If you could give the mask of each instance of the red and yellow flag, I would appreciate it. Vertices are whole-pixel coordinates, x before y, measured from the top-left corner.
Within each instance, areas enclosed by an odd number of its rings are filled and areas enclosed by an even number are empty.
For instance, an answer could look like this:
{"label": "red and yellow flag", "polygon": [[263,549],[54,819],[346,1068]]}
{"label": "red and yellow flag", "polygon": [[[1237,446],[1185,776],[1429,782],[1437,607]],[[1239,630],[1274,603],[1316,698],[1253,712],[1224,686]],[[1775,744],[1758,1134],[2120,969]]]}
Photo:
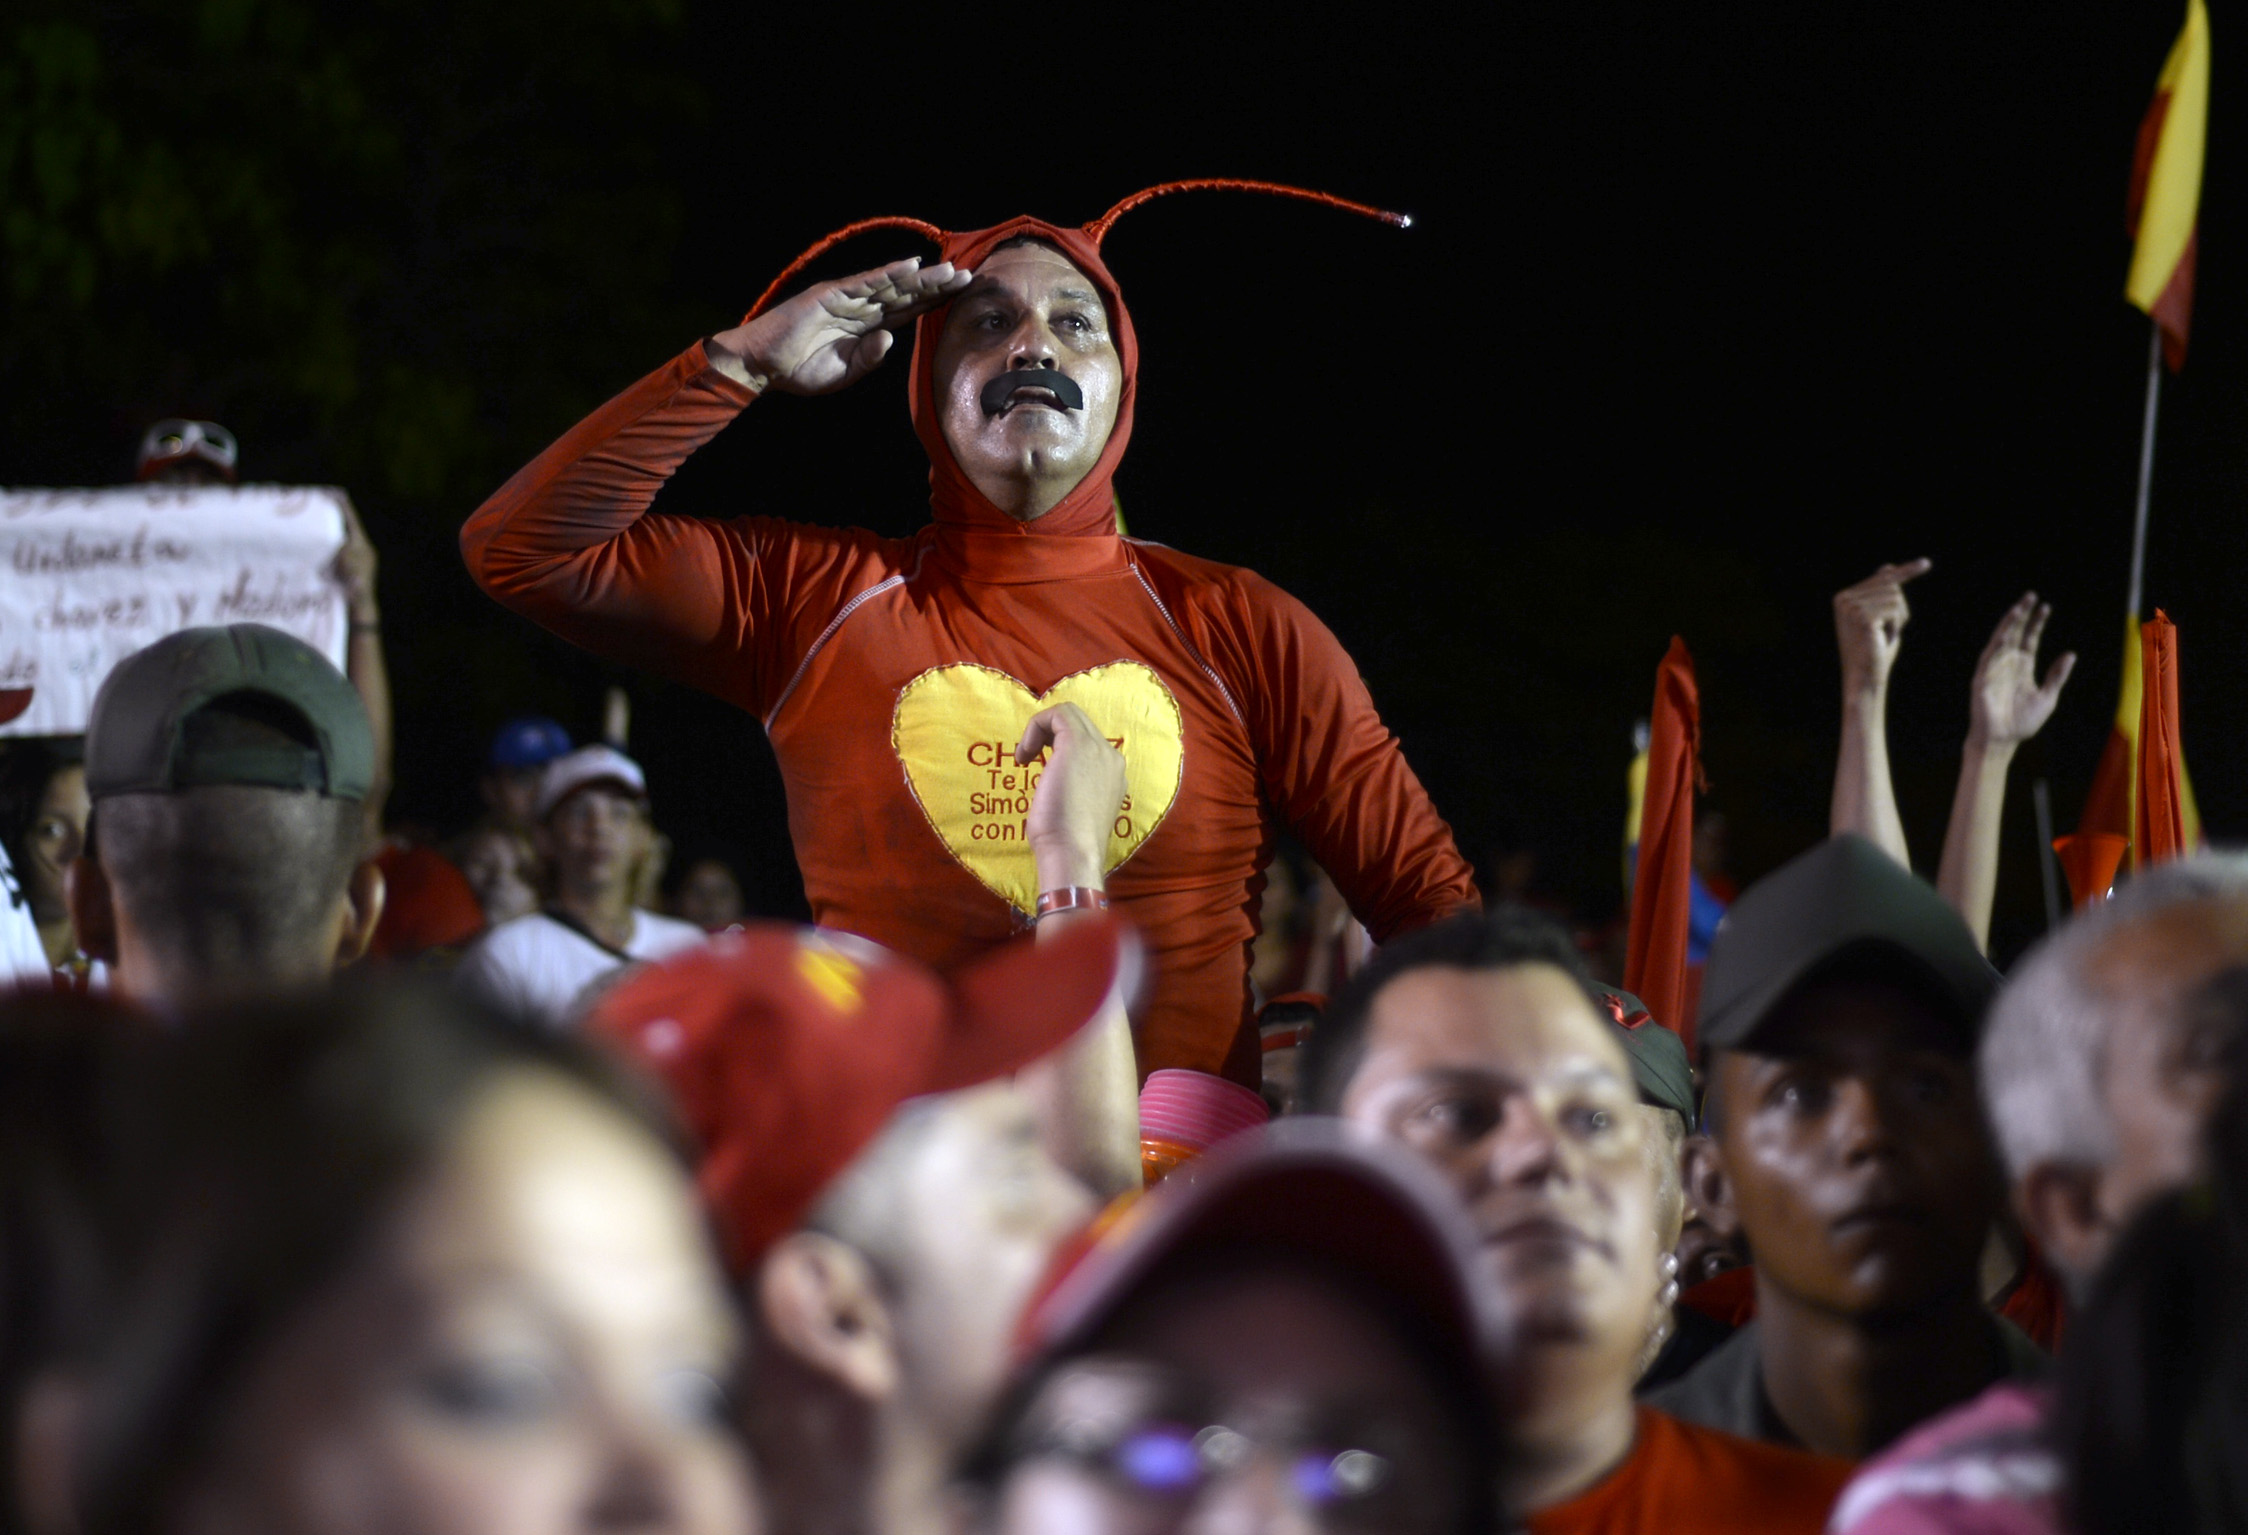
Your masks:
{"label": "red and yellow flag", "polygon": [[2202,180],[2209,94],[2210,48],[2208,20],[2203,0],[2188,0],[2186,22],[2158,78],[2156,93],[2139,131],[2128,203],[2129,227],[2136,244],[2126,283],[2126,296],[2161,328],[2166,363],[2174,372],[2184,361],[2190,323],[2197,248],[2198,203]]}
{"label": "red and yellow flag", "polygon": [[2159,628],[2168,634],[2156,663],[2167,668],[2166,694],[2152,701],[2166,722],[2167,743],[2156,753],[2166,775],[2174,765],[2174,803],[2184,850],[2201,845],[2202,825],[2177,734],[2176,655],[2175,628],[2159,610],[2155,621],[2142,626],[2134,619],[2128,623],[2119,706],[2075,835],[2055,840],[2076,906],[2101,898],[2124,866],[2135,868],[2172,854],[2167,850],[2149,854],[2142,832],[2141,789],[2143,766],[2148,759],[2146,729],[2150,700],[2145,684],[2151,635]]}
{"label": "red and yellow flag", "polygon": [[1655,1019],[1675,1029],[1691,1054],[1694,1048],[1693,999],[1688,957],[1692,870],[1693,800],[1698,776],[1698,692],[1691,657],[1681,638],[1674,637],[1658,670],[1643,789],[1638,806],[1637,866],[1633,882],[1624,989],[1639,997]]}

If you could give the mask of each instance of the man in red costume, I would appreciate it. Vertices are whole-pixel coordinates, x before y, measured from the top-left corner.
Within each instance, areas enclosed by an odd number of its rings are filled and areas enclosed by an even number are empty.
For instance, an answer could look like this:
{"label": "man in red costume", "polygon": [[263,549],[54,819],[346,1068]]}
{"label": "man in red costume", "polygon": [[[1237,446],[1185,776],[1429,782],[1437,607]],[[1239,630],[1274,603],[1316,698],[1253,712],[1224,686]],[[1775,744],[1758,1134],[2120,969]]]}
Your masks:
{"label": "man in red costume", "polygon": [[[503,486],[462,530],[467,566],[489,595],[576,643],[704,688],[762,719],[786,781],[792,835],[816,921],[863,935],[941,968],[957,964],[1076,894],[1040,878],[1025,818],[1041,764],[1017,765],[1015,746],[1032,714],[1075,701],[1125,754],[1128,785],[1103,864],[1073,883],[1105,888],[1147,937],[1156,976],[1139,1035],[1139,1070],[1186,1066],[1256,1085],[1259,1041],[1248,1020],[1247,948],[1276,820],[1305,842],[1379,941],[1477,902],[1469,870],[1335,637],[1303,606],[1254,574],[1118,535],[1111,479],[1130,436],[1138,355],[1130,319],[1097,245],[1109,219],[1075,230],[1023,218],[974,234],[942,236],[942,261],[909,260],[811,288],[692,348],[598,410]],[[829,394],[869,373],[907,322],[917,322],[909,402],[931,468],[933,524],[904,540],[760,517],[716,521],[646,512],[659,486],[764,390]]]}

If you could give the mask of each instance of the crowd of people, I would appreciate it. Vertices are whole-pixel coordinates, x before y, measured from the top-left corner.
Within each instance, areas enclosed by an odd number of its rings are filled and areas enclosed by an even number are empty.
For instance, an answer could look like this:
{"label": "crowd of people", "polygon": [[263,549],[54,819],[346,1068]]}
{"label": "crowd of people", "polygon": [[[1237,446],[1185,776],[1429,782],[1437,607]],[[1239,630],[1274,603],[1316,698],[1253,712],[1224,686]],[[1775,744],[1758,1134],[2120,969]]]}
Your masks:
{"label": "crowd of people", "polygon": [[[2248,1236],[2248,858],[2209,851],[2138,869],[2001,974],[1985,956],[2008,760],[2058,706],[2072,658],[2036,672],[2045,608],[2027,596],[2003,617],[1976,671],[1959,789],[1935,882],[1914,874],[1886,763],[1887,685],[1923,562],[1886,566],[1835,599],[1845,701],[1831,833],[1701,921],[1693,1017],[1652,1017],[1579,934],[1472,878],[1341,648],[1304,608],[1253,576],[1121,535],[1109,480],[1130,430],[1137,343],[1098,241],[1114,215],[1080,231],[1023,219],[757,309],[600,409],[478,509],[461,545],[486,590],[581,644],[702,685],[759,714],[775,743],[816,927],[756,920],[726,859],[670,848],[626,739],[580,741],[542,717],[500,722],[478,772],[484,814],[448,842],[384,835],[392,747],[374,553],[354,520],[334,574],[350,620],[347,666],[257,624],[179,630],[121,662],[100,687],[84,736],[0,747],[1,957],[15,973],[0,1029],[0,1530],[551,1535],[580,1530],[965,1535],[2112,1532],[2244,1528]],[[824,394],[865,374],[907,327],[937,519],[915,538],[650,511],[664,477],[764,391]],[[148,473],[226,473],[201,433],[152,434]]]}

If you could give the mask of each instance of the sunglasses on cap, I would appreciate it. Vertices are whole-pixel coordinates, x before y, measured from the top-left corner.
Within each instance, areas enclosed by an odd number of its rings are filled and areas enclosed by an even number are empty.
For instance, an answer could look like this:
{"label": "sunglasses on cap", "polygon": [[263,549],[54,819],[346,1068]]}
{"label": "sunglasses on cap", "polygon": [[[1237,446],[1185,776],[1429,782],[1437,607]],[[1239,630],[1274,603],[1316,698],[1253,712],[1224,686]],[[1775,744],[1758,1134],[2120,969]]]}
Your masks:
{"label": "sunglasses on cap", "polygon": [[143,437],[138,458],[138,471],[142,478],[173,463],[192,458],[204,462],[231,479],[237,470],[238,444],[232,433],[218,423],[170,418],[153,424]]}

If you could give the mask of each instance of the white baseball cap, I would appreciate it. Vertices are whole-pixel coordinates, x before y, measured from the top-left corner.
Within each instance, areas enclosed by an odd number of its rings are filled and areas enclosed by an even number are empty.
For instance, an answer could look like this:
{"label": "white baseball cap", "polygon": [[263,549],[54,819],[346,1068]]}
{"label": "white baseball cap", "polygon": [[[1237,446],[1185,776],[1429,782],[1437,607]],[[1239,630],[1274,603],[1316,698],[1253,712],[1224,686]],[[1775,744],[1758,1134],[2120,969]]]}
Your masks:
{"label": "white baseball cap", "polygon": [[626,790],[635,798],[646,799],[646,786],[643,771],[635,761],[608,745],[596,744],[575,749],[550,761],[543,772],[535,812],[542,820],[569,795],[592,784],[605,783]]}

